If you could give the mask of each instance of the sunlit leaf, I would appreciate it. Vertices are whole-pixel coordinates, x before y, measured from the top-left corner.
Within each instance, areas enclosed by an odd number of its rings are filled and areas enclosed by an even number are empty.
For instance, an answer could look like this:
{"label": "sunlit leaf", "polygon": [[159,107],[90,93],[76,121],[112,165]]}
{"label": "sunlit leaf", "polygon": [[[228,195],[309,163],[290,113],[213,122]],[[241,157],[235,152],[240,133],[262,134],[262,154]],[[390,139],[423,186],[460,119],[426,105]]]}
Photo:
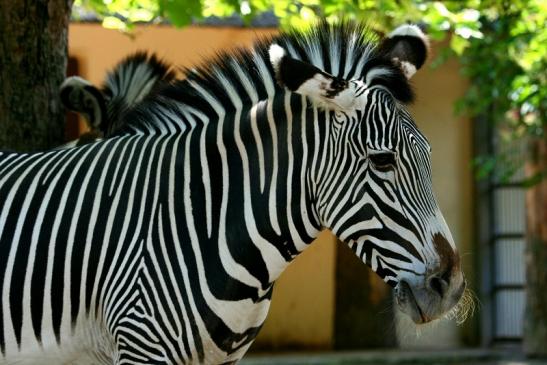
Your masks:
{"label": "sunlit leaf", "polygon": [[458,36],[452,36],[450,42],[450,46],[453,51],[458,55],[462,55],[465,50],[470,44],[469,40],[465,38]]}
{"label": "sunlit leaf", "polygon": [[111,16],[108,16],[103,19],[102,24],[103,27],[109,29],[114,29],[124,31],[127,27],[126,23],[119,19],[115,17]]}

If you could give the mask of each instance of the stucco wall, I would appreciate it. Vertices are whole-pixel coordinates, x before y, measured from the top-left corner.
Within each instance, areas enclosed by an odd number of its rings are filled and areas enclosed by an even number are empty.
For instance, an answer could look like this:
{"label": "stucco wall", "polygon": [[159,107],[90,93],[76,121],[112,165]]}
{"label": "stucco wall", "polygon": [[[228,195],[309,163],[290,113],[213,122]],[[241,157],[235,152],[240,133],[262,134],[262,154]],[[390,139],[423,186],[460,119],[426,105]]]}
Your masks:
{"label": "stucco wall", "polygon": [[[416,102],[411,108],[416,121],[431,143],[433,150],[433,179],[440,206],[464,257],[464,263],[469,272],[471,257],[466,255],[472,251],[472,178],[468,168],[471,155],[471,132],[470,121],[453,116],[453,102],[466,90],[466,82],[458,75],[458,65],[452,61],[435,70],[428,68],[418,73],[413,81],[418,97]],[[335,282],[335,239],[326,231],[312,247],[295,260],[276,284],[270,314],[253,348],[289,348],[302,347],[327,349],[332,347]],[[229,47],[250,45],[256,37],[275,33],[274,29],[255,29],[194,27],[177,30],[166,26],[138,27],[133,39],[116,31],[106,30],[95,24],[72,24],[69,31],[69,53],[79,61],[81,75],[94,83],[100,83],[108,69],[131,52],[141,49],[155,51],[169,62],[190,67],[217,50]],[[405,347],[425,346],[434,347],[454,346],[459,343],[458,329],[451,323],[434,326],[434,330],[424,329],[418,339],[414,333],[407,332],[403,319],[398,327],[400,344]]]}
{"label": "stucco wall", "polygon": [[267,36],[275,33],[276,29],[255,29],[251,30],[238,28],[192,27],[177,29],[167,26],[157,26],[137,27],[132,38],[117,31],[104,29],[99,24],[88,24],[72,23],[69,29],[69,53],[80,60],[82,74],[92,82],[97,83],[101,82],[106,71],[110,69],[125,56],[137,50],[147,50],[155,52],[167,61],[177,65],[186,66],[196,65],[206,57],[213,55],[219,50],[241,46],[249,46],[256,37]]}

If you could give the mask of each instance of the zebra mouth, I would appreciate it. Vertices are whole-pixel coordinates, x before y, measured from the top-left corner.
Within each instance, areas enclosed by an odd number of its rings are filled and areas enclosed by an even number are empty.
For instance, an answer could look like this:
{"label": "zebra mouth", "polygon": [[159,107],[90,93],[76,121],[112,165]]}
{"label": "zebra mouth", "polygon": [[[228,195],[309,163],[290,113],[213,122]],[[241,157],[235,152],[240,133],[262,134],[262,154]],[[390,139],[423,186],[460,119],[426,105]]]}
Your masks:
{"label": "zebra mouth", "polygon": [[399,286],[397,293],[397,300],[400,307],[402,311],[409,315],[413,321],[417,324],[423,324],[431,321],[433,319],[425,315],[416,298],[409,284],[405,281],[400,281]]}

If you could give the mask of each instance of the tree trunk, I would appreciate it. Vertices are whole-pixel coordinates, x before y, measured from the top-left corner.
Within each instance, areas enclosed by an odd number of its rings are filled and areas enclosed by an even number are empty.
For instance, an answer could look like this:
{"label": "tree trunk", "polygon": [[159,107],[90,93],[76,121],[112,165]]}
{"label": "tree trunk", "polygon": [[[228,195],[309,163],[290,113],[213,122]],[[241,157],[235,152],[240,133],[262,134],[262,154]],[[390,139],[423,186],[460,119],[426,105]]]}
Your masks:
{"label": "tree trunk", "polygon": [[72,0],[0,0],[0,149],[9,149],[23,151],[43,150],[62,144],[64,134],[64,111],[61,107],[58,90],[65,76],[67,57],[67,35]]}
{"label": "tree trunk", "polygon": [[[524,346],[525,352],[530,356],[547,357],[547,177],[527,191],[527,244],[526,257],[527,279],[526,293],[527,305],[525,313]],[[532,154],[528,168],[529,176],[547,171],[547,142],[545,137],[532,143]]]}

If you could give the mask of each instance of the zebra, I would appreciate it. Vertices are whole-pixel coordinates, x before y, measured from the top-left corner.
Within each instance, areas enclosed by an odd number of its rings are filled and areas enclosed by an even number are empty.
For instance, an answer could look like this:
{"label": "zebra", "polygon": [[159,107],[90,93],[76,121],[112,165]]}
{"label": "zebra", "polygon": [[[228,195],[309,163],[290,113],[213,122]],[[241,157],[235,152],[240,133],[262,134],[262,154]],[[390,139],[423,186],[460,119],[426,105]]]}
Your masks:
{"label": "zebra", "polygon": [[404,106],[414,99],[409,79],[424,64],[428,50],[428,38],[414,25],[401,25],[379,43],[363,24],[351,22],[330,25],[323,22],[304,32],[291,31],[257,42],[252,49],[225,53],[186,73],[184,77],[142,100],[123,117],[129,128],[110,138],[75,148],[29,154],[4,152],[0,156],[0,276],[2,303],[0,310],[0,364],[236,364],[254,340],[267,315],[274,282],[295,257],[309,246],[322,229],[328,228],[394,289],[397,305],[418,324],[441,318],[457,308],[466,286],[457,248],[435,199],[431,178],[430,146]]}
{"label": "zebra", "polygon": [[175,79],[175,72],[173,66],[162,60],[155,54],[142,51],[138,51],[121,60],[106,76],[102,87],[98,88],[88,81],[79,76],[72,76],[65,79],[60,88],[60,98],[66,109],[78,113],[83,116],[88,125],[89,131],[77,140],[62,146],[63,148],[76,146],[92,142],[98,139],[113,135],[124,126],[123,117],[129,110],[146,97]]}

